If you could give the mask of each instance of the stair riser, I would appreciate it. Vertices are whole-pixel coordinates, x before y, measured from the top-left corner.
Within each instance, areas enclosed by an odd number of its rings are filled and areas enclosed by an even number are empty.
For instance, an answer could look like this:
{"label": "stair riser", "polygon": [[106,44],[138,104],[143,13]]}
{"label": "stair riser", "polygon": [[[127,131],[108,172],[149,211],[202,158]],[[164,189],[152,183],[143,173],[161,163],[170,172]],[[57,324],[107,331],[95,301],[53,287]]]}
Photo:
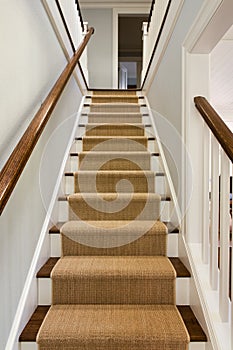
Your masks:
{"label": "stair riser", "polygon": [[121,125],[113,126],[109,124],[110,125],[98,125],[88,124],[84,130],[85,134],[88,136],[109,136],[114,137],[123,136],[127,137],[138,136],[145,136],[145,130],[142,124],[137,126],[135,125]]}
{"label": "stair riser", "polygon": [[91,116],[89,117],[86,115],[89,111],[85,112],[84,111],[82,116],[81,114],[80,123],[80,124],[97,123],[129,123],[127,124],[141,123],[145,125],[150,123],[151,122],[149,116],[145,115],[147,116],[128,117],[128,118],[124,116],[122,118],[121,116],[116,118],[115,117],[101,116],[103,117],[95,116]]}
{"label": "stair riser", "polygon": [[[61,255],[61,239],[60,234],[50,234],[50,241],[51,257],[60,257]],[[166,254],[170,257],[177,257],[178,255],[178,234],[168,234],[168,249],[167,247],[168,254]]]}
{"label": "stair riser", "polygon": [[[27,342],[21,342],[21,350],[39,350],[39,347],[36,342],[31,342],[25,343]],[[202,342],[193,342],[188,345],[188,350],[205,350],[206,348],[206,343]]]}
{"label": "stair riser", "polygon": [[[151,192],[155,192],[161,195],[165,195],[169,193],[168,192],[166,180],[165,176],[155,176],[154,179],[149,179],[151,184],[150,189],[151,187]],[[65,176],[63,180],[63,187],[62,185],[63,193],[67,195],[74,193],[74,176]],[[86,187],[82,183],[82,192],[89,192],[90,193],[88,183]],[[109,188],[106,187],[105,192],[113,192],[112,188],[107,189]],[[139,190],[135,192],[142,192],[142,191]],[[146,188],[143,192],[146,192],[147,192]]]}
{"label": "stair riser", "polygon": [[125,103],[138,103],[138,98],[136,97],[107,97],[100,96],[96,97],[92,97],[91,102],[92,100],[92,103]]}
{"label": "stair riser", "polygon": [[[64,280],[57,280],[53,281],[53,285],[56,291],[52,296],[53,304],[120,304],[134,305],[139,304],[143,305],[148,304],[155,304],[159,305],[164,304],[175,304],[173,281],[171,280],[150,280],[133,278],[135,280],[130,280],[126,278],[111,278],[111,280],[102,276],[95,278],[88,278],[84,279],[80,275],[78,279],[76,276],[75,280],[66,279]],[[164,291],[170,291],[166,294],[166,298]]]}
{"label": "stair riser", "polygon": [[[137,146],[136,141],[131,141],[127,142],[123,140],[117,144],[112,142],[108,140],[107,142],[108,146],[108,151],[137,151]],[[152,140],[147,140],[147,145],[145,144],[139,144],[138,147],[138,151],[143,151],[145,146],[149,152],[153,153],[157,153],[158,151],[158,147],[156,141]],[[72,146],[71,152],[78,153],[83,151],[87,151],[91,150],[91,148],[86,146],[83,146],[83,144],[82,140],[76,140]],[[101,146],[100,142],[97,146],[93,145],[93,147],[98,147],[98,151],[106,150],[105,147]]]}
{"label": "stair riser", "polygon": [[119,195],[119,202],[117,199],[117,194],[115,200],[111,201],[105,200],[99,196],[93,196],[90,193],[90,197],[85,198],[84,194],[80,194],[79,198],[75,198],[74,200],[69,199],[69,220],[73,221],[80,219],[84,221],[90,220],[91,217],[93,221],[105,220],[103,221],[122,220],[155,220],[155,221],[159,220],[160,214],[160,204],[159,200],[155,200],[147,197],[142,199],[138,198],[133,195],[131,199],[127,194],[127,198],[121,198],[121,195]]}
{"label": "stair riser", "polygon": [[[67,163],[66,170],[72,172],[77,172],[79,169],[79,161],[78,156],[70,156]],[[158,156],[151,156],[150,167],[147,169],[142,169],[145,170],[150,170],[156,172],[162,172],[162,167],[160,161],[160,157]],[[91,170],[96,170],[96,168],[92,168],[94,169],[88,169]]]}
{"label": "stair riser", "polygon": [[124,114],[131,113],[143,113],[143,114],[148,112],[148,109],[144,104],[142,100],[139,104],[140,105],[130,104],[118,104],[120,105],[109,104],[105,103],[105,104],[101,106],[99,105],[90,104],[90,101],[88,101],[89,105],[84,106],[82,113],[97,113],[101,112],[106,113],[126,113]]}
{"label": "stair riser", "polygon": [[[124,134],[122,135],[122,134],[121,130],[117,131],[113,128],[111,131],[107,131],[99,129],[94,132],[88,129],[86,129],[86,125],[89,123],[84,123],[86,124],[79,124],[82,125],[77,130],[76,134],[76,138],[86,135],[86,131],[87,131],[87,135],[92,136],[108,136],[110,135],[115,137],[116,136],[142,136],[150,137],[154,136],[153,129],[151,126],[146,126],[144,130],[143,130],[138,133],[137,128],[132,129],[134,130],[128,131],[124,130]],[[150,124],[151,123],[147,124],[150,125]]]}
{"label": "stair riser", "polygon": [[[38,283],[38,305],[51,305],[52,299],[52,280],[49,278],[39,278],[37,279]],[[176,281],[176,293],[175,291],[176,299],[176,304],[179,305],[188,305],[190,300],[189,298],[190,292],[190,278],[177,278]]]}
{"label": "stair riser", "polygon": [[[160,208],[161,206],[160,215],[160,220],[165,222],[169,222],[171,217],[170,214],[173,208],[172,202],[170,201],[161,201]],[[58,221],[61,222],[65,222],[69,220],[69,213],[68,202],[66,201],[59,201],[59,214]],[[148,219],[151,219],[151,215],[150,218]]]}

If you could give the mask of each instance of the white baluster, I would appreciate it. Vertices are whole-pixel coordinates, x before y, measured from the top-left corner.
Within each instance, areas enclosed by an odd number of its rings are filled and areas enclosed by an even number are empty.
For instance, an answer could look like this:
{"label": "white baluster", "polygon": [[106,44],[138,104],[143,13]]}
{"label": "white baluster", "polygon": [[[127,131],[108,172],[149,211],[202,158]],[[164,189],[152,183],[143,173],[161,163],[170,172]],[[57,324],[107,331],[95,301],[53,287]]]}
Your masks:
{"label": "white baluster", "polygon": [[217,290],[218,286],[218,240],[219,206],[218,204],[219,200],[219,145],[217,141],[214,136],[212,136],[211,143],[211,153],[212,151],[211,158],[211,217],[210,244],[210,283],[213,289],[213,290]]}
{"label": "white baluster", "polygon": [[209,221],[210,216],[209,209],[210,211],[209,198],[209,192],[210,170],[210,166],[209,162],[210,152],[210,133],[209,129],[205,123],[204,122],[203,129],[203,192],[203,201],[202,224],[202,255],[203,263],[207,264],[209,261]]}
{"label": "white baluster", "polygon": [[221,150],[221,170],[220,193],[220,268],[219,301],[220,315],[223,322],[227,322],[229,318],[229,231],[230,227],[229,206],[230,179],[230,166],[229,159],[223,150]]}
{"label": "white baluster", "polygon": [[[230,249],[231,257],[231,350],[233,350],[233,260],[232,243],[232,237],[231,240],[231,251]],[[231,166],[231,189],[232,189],[233,183],[233,166]],[[231,236],[232,234],[232,218],[231,220]],[[232,191],[231,190],[231,195],[232,193]],[[231,201],[232,203],[232,198]]]}
{"label": "white baluster", "polygon": [[148,22],[143,22],[142,28],[143,36],[143,46],[142,69],[141,78],[141,82],[143,82],[145,77],[146,72],[148,63],[149,62],[148,51],[148,34],[147,30]]}

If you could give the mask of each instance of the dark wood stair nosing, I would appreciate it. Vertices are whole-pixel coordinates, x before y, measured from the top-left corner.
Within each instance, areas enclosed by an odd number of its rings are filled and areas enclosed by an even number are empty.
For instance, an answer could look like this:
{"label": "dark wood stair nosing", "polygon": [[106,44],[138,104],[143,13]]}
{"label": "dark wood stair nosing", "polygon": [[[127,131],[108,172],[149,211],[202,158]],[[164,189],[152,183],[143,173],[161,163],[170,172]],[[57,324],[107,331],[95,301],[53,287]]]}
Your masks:
{"label": "dark wood stair nosing", "polygon": [[[188,305],[177,305],[177,309],[178,309],[186,327],[190,336],[190,342],[207,342],[207,338],[203,330],[195,316],[190,306]],[[49,310],[50,306],[46,306],[38,305],[31,317],[29,321],[22,332],[19,338],[19,342],[36,342],[36,338],[39,330]]]}

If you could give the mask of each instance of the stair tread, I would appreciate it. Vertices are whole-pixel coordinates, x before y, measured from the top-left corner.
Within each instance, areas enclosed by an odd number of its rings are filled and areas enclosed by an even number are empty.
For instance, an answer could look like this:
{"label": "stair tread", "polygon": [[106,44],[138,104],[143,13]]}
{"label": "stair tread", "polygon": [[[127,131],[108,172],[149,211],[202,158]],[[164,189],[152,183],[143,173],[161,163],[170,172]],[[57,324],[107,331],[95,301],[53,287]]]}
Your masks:
{"label": "stair tread", "polygon": [[167,257],[163,256],[64,256],[59,259],[51,276],[54,279],[59,279],[66,280],[72,278],[72,280],[78,278],[84,279],[85,278],[92,279],[101,278],[101,282],[107,279],[117,279],[117,283],[122,282],[122,279],[128,281],[132,279],[146,280],[147,279],[159,280],[164,279],[174,280],[176,277],[172,265]]}
{"label": "stair tread", "polygon": [[[52,270],[60,258],[49,258],[47,261],[41,268],[38,272],[37,274],[37,278],[50,278],[50,275]],[[188,278],[191,276],[188,270],[179,258],[168,258],[172,264],[176,272],[178,278]]]}
{"label": "stair tread", "polygon": [[126,106],[133,107],[137,107],[146,106],[145,104],[141,104],[136,102],[135,103],[125,102],[111,102],[103,103],[105,102],[100,103],[96,102],[94,103],[90,102],[92,103],[86,103],[85,102],[84,107],[95,106],[102,107],[116,107],[121,106],[125,107]]}
{"label": "stair tread", "polygon": [[[100,140],[98,139],[105,140],[110,140],[114,139],[119,140],[134,140],[138,141],[143,140],[151,141],[155,141],[156,139],[155,137],[149,136],[144,135],[144,136],[125,135],[117,136],[119,135],[100,136],[102,135],[100,135],[83,135],[85,136],[76,137],[75,139],[76,141],[87,140]],[[115,152],[121,152],[119,151],[112,151]],[[123,152],[125,151],[120,151]]]}
{"label": "stair tread", "polygon": [[[46,315],[49,310],[50,306],[38,306],[32,315],[29,321],[22,332],[19,338],[19,342],[36,342],[36,338],[40,327]],[[206,342],[207,338],[205,334],[195,316],[190,306],[177,306],[178,309],[185,324],[189,334],[191,342]]]}
{"label": "stair tread", "polygon": [[[54,346],[64,340],[68,341],[69,346],[74,347],[81,348],[85,340],[85,349],[94,349],[96,344],[97,349],[105,348],[112,349],[118,349],[122,348],[139,349],[144,345],[154,344],[175,344],[174,348],[178,348],[178,344],[188,344],[189,340],[188,333],[183,325],[180,315],[177,309],[174,305],[139,305],[135,304],[131,305],[113,305],[109,304],[101,305],[66,305],[62,304],[52,306],[47,316],[39,335],[38,341],[41,346]],[[72,319],[72,327],[69,326]],[[132,323],[132,318],[136,321]]]}
{"label": "stair tread", "polygon": [[[97,115],[99,116],[104,115],[118,116],[121,115],[121,112],[106,112],[102,111],[104,112],[91,112],[87,113],[88,116]],[[143,114],[139,112],[127,112],[128,117],[129,116],[133,116],[137,115],[138,116],[142,116]]]}
{"label": "stair tread", "polygon": [[70,155],[72,157],[77,157],[81,154],[88,154],[88,152],[90,157],[90,153],[95,156],[99,154],[103,155],[103,154],[107,155],[109,154],[113,154],[115,157],[113,158],[116,158],[117,155],[122,156],[126,154],[127,155],[145,155],[149,154],[152,156],[159,156],[161,155],[157,152],[152,152],[152,153],[148,151],[111,151],[83,151],[79,152],[71,152]]}
{"label": "stair tread", "polygon": [[101,136],[97,135],[99,136],[93,136],[86,135],[82,136],[82,139],[140,139],[138,140],[144,139],[148,139],[148,137],[146,136],[133,136],[135,135],[129,136],[131,135],[123,136],[125,135],[117,136]]}
{"label": "stair tread", "polygon": [[[58,222],[49,229],[49,233],[52,234],[58,234],[60,233],[60,229],[64,224],[66,222]],[[179,233],[179,228],[178,228],[171,223],[169,222],[165,222],[165,226],[166,225],[168,229],[168,233]]]}
{"label": "stair tread", "polygon": [[86,96],[86,98],[112,98],[116,97],[125,98],[130,98],[134,99],[137,98],[141,98],[135,94],[130,95],[124,94],[126,95],[122,94],[121,94],[116,91],[116,93],[109,95],[111,94],[95,94]]}
{"label": "stair tread", "polygon": [[80,171],[72,172],[67,172],[63,175],[67,176],[71,176],[70,177],[80,173],[84,174],[85,173],[90,174],[94,174],[94,175],[98,174],[109,175],[129,175],[136,176],[134,175],[141,176],[145,175],[161,176],[165,176],[165,173],[161,172],[157,172],[149,170],[107,170],[97,170],[99,171],[93,170],[78,170]]}
{"label": "stair tread", "polygon": [[[143,128],[144,130],[145,125],[142,123],[132,123],[134,124],[128,123],[121,123],[117,122],[119,123],[113,123],[115,124],[109,123],[93,123],[81,124],[83,126],[90,126],[88,127],[93,128],[103,126],[112,126],[116,127],[117,126],[122,127],[124,128],[129,126],[130,127],[132,126],[136,128]],[[80,126],[80,124],[78,125]]]}
{"label": "stair tread", "polygon": [[[156,195],[158,196],[161,198],[161,201],[171,201],[171,197],[166,195]],[[68,200],[68,196],[60,196],[58,199],[58,201],[66,201]],[[115,193],[104,193],[102,194],[102,193],[100,194],[105,196],[108,195],[114,196],[117,194]],[[142,197],[142,193],[135,193],[134,195],[140,197],[138,198]],[[149,195],[151,195],[151,193],[146,193],[145,192],[144,197]],[[90,196],[94,194],[90,193],[86,193],[84,194]],[[127,195],[127,193],[121,193],[121,195]],[[80,194],[72,194],[72,196],[76,195],[80,196]],[[128,195],[132,196],[132,195],[130,192]],[[94,195],[96,195],[95,193]],[[153,194],[155,195],[157,194]]]}

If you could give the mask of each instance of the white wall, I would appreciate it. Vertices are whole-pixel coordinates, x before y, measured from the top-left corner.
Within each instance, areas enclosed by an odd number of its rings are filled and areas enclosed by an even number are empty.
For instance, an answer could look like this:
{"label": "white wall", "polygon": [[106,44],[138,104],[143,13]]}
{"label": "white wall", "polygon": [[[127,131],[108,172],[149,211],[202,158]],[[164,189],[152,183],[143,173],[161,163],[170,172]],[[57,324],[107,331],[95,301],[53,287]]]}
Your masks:
{"label": "white wall", "polygon": [[83,9],[82,12],[84,21],[87,21],[90,27],[94,27],[95,31],[93,37],[88,46],[88,60],[89,82],[89,88],[112,88],[112,73],[113,69],[112,65],[113,59],[112,46],[113,25],[112,20],[112,9]]}
{"label": "white wall", "polygon": [[233,132],[233,69],[232,65],[233,59],[233,27],[228,31],[212,51],[210,57],[210,100],[216,110],[226,123]]}
{"label": "white wall", "polygon": [[[151,86],[147,94],[148,99],[152,108],[161,114],[177,130],[179,134],[181,134],[182,122],[182,45],[187,34],[204,0],[185,0],[179,17],[162,60]],[[168,163],[172,176],[177,195],[180,189],[181,159],[181,144],[176,150],[174,159],[165,151]],[[166,128],[165,128],[159,132],[161,138],[169,148],[173,146],[170,143],[171,139],[166,139]]]}
{"label": "white wall", "polygon": [[[1,164],[16,141],[16,136],[22,125],[26,125],[32,117],[35,110],[42,101],[58,77],[67,62],[54,34],[40,1],[36,0],[2,0],[0,16],[1,68],[0,86],[1,106],[0,133],[0,144]],[[73,77],[64,92],[54,112],[21,177],[17,186],[0,219],[0,274],[1,278],[0,299],[0,350],[6,349],[5,347],[30,265],[46,214],[41,195],[41,190],[39,181],[40,163],[46,144],[54,130],[66,119],[78,110],[81,98],[81,94]],[[43,170],[43,176],[48,178],[47,194],[51,195],[63,157],[68,140],[74,124],[74,117],[65,124],[61,134],[57,133],[55,142],[54,155],[48,167]],[[31,307],[37,301],[31,300]],[[44,251],[45,257],[48,252]]]}

